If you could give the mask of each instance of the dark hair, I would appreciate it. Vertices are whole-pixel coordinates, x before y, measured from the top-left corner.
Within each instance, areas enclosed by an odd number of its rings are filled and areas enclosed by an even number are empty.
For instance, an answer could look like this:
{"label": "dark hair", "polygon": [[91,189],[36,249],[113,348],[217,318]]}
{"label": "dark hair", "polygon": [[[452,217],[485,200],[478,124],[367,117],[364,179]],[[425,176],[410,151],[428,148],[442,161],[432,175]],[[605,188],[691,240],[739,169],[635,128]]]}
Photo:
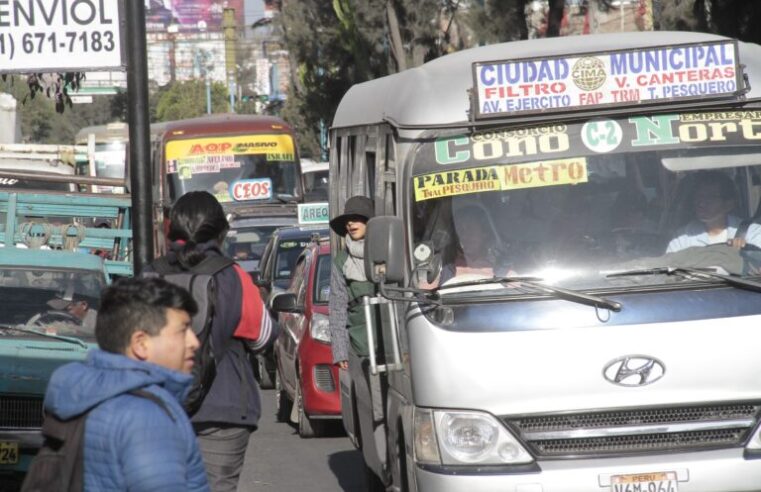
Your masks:
{"label": "dark hair", "polygon": [[694,189],[696,190],[702,186],[718,186],[719,188],[721,198],[724,200],[734,199],[736,195],[736,188],[731,178],[726,173],[719,171],[700,171],[695,176],[695,184]]}
{"label": "dark hair", "polygon": [[183,267],[188,268],[200,263],[205,257],[204,253],[197,250],[196,246],[213,240],[221,240],[229,228],[229,224],[225,216],[223,208],[214,196],[205,191],[193,191],[185,194],[178,199],[171,210],[168,237],[169,241],[184,241],[184,246],[176,251],[178,260]]}
{"label": "dark hair", "polygon": [[100,307],[96,320],[95,335],[99,346],[103,351],[124,354],[135,331],[142,330],[152,336],[158,335],[167,322],[166,309],[174,309],[186,311],[192,317],[198,310],[196,302],[186,290],[157,277],[146,278],[136,277],[120,279],[102,291]]}

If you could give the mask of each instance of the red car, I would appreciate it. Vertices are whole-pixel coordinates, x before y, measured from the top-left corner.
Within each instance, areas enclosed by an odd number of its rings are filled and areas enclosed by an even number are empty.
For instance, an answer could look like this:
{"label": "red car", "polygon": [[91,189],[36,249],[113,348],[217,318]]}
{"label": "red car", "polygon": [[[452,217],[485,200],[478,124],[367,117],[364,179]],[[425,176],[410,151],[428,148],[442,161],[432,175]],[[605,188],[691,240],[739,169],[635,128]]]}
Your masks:
{"label": "red car", "polygon": [[328,316],[328,303],[330,288],[331,257],[328,240],[313,241],[304,249],[297,261],[289,288],[283,293],[277,294],[272,301],[272,309],[278,313],[281,332],[274,346],[274,354],[277,366],[275,385],[277,394],[277,419],[281,422],[291,421],[298,424],[298,431],[301,438],[324,435],[328,420],[341,419],[341,414],[337,367],[332,362]]}

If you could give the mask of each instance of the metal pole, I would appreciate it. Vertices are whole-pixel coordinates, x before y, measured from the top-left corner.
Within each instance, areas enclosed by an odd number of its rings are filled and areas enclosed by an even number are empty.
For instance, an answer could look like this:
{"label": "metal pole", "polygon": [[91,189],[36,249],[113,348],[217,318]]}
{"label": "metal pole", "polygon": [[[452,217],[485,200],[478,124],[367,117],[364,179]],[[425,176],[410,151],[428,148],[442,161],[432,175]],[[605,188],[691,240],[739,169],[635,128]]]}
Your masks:
{"label": "metal pole", "polygon": [[130,154],[129,152],[130,188],[132,206],[133,252],[133,268],[136,275],[140,273],[145,265],[153,260],[152,194],[150,175],[150,133],[147,60],[145,22],[145,2],[126,0],[128,43],[128,65],[127,69],[129,106],[128,110]]}
{"label": "metal pole", "polygon": [[212,112],[211,97],[211,88],[209,72],[207,67],[206,72],[206,76],[205,80],[206,88],[207,114],[211,114]]}
{"label": "metal pole", "polygon": [[235,93],[234,80],[231,78],[229,82],[229,95],[230,113],[235,113]]}

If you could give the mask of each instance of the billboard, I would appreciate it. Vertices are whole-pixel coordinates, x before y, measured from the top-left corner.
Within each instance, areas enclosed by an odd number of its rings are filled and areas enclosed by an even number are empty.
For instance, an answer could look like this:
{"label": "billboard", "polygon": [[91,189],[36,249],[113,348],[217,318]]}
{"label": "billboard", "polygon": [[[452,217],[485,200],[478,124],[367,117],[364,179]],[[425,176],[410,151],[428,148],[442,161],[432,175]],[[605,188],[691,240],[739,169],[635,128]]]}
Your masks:
{"label": "billboard", "polygon": [[146,13],[146,30],[166,32],[168,26],[176,23],[181,31],[218,31],[222,29],[223,12],[225,8],[231,8],[235,10],[236,24],[240,25],[244,23],[244,0],[144,0]]}

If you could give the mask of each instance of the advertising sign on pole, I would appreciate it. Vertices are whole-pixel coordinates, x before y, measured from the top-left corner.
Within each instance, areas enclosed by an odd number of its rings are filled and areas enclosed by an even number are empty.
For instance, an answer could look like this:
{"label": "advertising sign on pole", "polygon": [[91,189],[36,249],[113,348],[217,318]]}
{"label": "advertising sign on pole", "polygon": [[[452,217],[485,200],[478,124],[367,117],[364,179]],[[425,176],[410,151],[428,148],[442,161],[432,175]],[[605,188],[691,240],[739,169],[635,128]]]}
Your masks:
{"label": "advertising sign on pole", "polygon": [[122,33],[125,27],[123,5],[119,0],[75,0],[77,1],[33,2],[0,2],[0,72],[46,72],[120,69],[125,66],[126,50],[122,43]]}

